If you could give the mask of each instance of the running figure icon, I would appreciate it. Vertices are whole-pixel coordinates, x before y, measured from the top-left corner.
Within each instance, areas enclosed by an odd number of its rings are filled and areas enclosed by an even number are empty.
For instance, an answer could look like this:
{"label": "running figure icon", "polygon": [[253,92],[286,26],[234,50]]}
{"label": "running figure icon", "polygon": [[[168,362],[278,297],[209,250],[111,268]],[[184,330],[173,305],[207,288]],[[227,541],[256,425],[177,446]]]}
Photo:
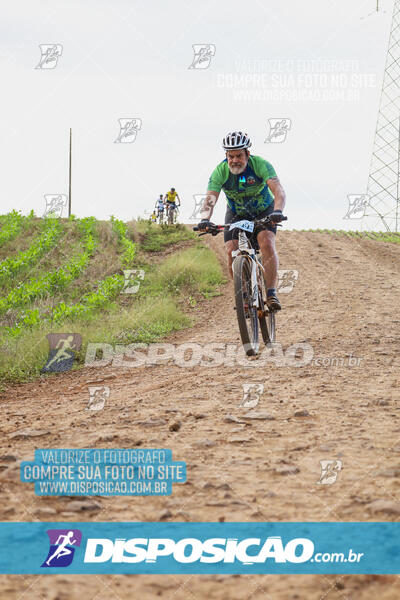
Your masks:
{"label": "running figure icon", "polygon": [[67,567],[72,563],[76,549],[80,547],[82,539],[82,531],[78,529],[50,529],[46,531],[49,538],[50,546],[46,557],[44,561],[41,565],[42,568],[58,569]]}
{"label": "running figure icon", "polygon": [[[71,549],[67,547],[68,544],[73,545],[77,543],[77,539],[72,539],[74,534],[73,531],[69,531],[67,535],[60,535],[55,543],[59,546],[52,555],[46,562],[47,565],[50,566],[50,562],[56,557],[60,558],[66,555],[72,554]],[[61,538],[64,540],[60,543]]]}
{"label": "running figure icon", "polygon": [[80,350],[82,343],[82,335],[75,333],[51,333],[46,335],[49,343],[49,354],[46,363],[41,371],[42,373],[55,372],[62,372],[69,371],[73,366],[76,353]]}
{"label": "running figure icon", "polygon": [[67,352],[67,350],[74,351],[73,339],[73,335],[69,335],[66,339],[60,339],[55,348],[59,350],[47,364],[47,368],[49,368],[51,364],[56,363],[63,360],[71,358],[71,354]]}

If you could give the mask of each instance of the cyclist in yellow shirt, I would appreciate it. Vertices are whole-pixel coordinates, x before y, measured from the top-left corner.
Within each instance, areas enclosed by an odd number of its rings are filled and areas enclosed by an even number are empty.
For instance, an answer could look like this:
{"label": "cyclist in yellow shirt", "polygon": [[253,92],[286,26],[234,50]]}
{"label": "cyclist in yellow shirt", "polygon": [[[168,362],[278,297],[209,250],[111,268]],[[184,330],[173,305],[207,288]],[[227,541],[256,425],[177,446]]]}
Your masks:
{"label": "cyclist in yellow shirt", "polygon": [[168,191],[165,195],[164,200],[166,207],[166,215],[168,219],[169,210],[175,210],[176,206],[180,206],[180,199],[178,194],[175,189],[175,188],[172,187],[169,192]]}

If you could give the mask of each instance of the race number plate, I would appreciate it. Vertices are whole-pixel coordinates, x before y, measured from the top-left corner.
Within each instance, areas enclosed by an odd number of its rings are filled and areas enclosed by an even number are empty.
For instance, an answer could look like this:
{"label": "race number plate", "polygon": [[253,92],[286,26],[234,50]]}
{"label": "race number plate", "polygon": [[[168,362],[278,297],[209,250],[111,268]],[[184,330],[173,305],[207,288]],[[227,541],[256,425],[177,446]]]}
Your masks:
{"label": "race number plate", "polygon": [[242,221],[235,222],[230,224],[229,230],[236,229],[234,228],[239,228],[245,231],[252,232],[253,232],[254,228],[254,222],[246,220],[240,220]]}

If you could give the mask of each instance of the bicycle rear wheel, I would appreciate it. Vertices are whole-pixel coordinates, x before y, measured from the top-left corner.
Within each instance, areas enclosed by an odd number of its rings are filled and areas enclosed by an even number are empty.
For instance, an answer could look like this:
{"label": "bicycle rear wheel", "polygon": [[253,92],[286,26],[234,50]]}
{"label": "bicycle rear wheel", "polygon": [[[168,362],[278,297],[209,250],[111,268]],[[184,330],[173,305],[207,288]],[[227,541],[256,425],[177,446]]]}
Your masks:
{"label": "bicycle rear wheel", "polygon": [[266,304],[267,297],[265,280],[263,271],[259,268],[259,276],[258,280],[259,286],[259,305],[260,309],[259,314],[259,320],[262,337],[265,345],[275,342],[275,311],[269,311]]}
{"label": "bicycle rear wheel", "polygon": [[251,266],[250,259],[245,256],[237,256],[234,260],[233,264],[234,284],[236,310],[239,328],[242,341],[246,354],[249,356],[257,354],[259,350],[259,325],[257,307],[252,306]]}

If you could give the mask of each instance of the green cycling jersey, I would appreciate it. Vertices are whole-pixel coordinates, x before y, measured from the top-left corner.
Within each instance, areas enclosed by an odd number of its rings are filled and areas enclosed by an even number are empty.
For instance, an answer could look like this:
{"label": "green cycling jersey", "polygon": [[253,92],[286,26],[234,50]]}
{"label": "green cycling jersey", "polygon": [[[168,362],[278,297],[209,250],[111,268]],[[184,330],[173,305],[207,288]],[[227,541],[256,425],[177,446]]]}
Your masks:
{"label": "green cycling jersey", "polygon": [[208,185],[208,190],[217,192],[224,191],[227,199],[228,206],[234,214],[241,215],[249,214],[256,215],[262,212],[272,204],[274,200],[266,182],[269,179],[278,177],[272,165],[262,157],[250,155],[248,161],[246,168],[242,173],[236,175],[231,173],[226,159],[217,165],[210,177]]}

